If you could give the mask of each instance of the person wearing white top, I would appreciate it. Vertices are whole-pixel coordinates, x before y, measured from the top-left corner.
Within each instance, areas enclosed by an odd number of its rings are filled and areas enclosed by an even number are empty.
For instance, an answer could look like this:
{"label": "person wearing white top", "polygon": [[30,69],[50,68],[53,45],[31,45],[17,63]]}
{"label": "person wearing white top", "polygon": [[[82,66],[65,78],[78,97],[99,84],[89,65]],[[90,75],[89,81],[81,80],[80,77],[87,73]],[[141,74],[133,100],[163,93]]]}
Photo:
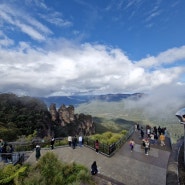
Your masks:
{"label": "person wearing white top", "polygon": [[68,143],[71,148],[72,140],[72,136],[68,136]]}
{"label": "person wearing white top", "polygon": [[79,146],[82,147],[82,136],[79,136]]}

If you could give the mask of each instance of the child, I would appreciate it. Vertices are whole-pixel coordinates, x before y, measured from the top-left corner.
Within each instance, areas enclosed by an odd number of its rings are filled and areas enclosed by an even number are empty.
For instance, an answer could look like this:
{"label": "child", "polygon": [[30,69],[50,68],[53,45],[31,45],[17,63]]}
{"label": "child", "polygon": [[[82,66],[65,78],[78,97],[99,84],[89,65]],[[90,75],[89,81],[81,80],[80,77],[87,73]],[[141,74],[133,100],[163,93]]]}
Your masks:
{"label": "child", "polygon": [[132,153],[135,143],[133,139],[131,139],[129,143],[131,151]]}

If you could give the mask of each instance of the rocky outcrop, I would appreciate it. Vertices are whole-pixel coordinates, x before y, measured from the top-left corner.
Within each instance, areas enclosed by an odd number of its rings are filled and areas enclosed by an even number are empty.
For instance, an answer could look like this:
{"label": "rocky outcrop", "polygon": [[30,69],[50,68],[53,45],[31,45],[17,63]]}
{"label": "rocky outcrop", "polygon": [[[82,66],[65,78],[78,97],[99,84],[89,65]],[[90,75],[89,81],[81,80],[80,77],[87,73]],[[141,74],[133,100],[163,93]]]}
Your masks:
{"label": "rocky outcrop", "polygon": [[78,114],[80,115],[76,115],[77,128],[78,126],[77,131],[78,135],[91,135],[95,133],[95,127],[92,116],[90,115]]}
{"label": "rocky outcrop", "polygon": [[74,113],[75,111],[74,106],[71,105],[67,107],[64,104],[60,106],[61,107],[57,110],[55,104],[51,104],[49,109],[51,116],[52,121],[59,127],[59,130],[63,130],[63,134],[65,131],[66,135],[67,133],[71,133],[74,135],[90,135],[95,133],[95,125],[93,121],[93,119],[91,115],[80,114],[76,114]]}
{"label": "rocky outcrop", "polygon": [[51,120],[55,122],[57,122],[59,120],[59,116],[57,111],[56,106],[55,104],[51,104],[49,108],[49,109],[51,116]]}
{"label": "rocky outcrop", "polygon": [[63,104],[59,109],[58,111],[59,115],[59,119],[61,123],[62,126],[66,126],[66,124],[68,124],[74,121],[74,108],[71,104],[69,107],[67,107]]}

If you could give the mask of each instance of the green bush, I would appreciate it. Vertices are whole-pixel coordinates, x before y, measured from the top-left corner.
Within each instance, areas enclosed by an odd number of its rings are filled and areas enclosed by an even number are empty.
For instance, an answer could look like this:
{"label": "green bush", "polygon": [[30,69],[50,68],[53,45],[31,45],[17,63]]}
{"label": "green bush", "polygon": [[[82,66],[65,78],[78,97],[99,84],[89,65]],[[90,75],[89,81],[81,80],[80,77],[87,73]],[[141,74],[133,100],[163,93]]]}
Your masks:
{"label": "green bush", "polygon": [[8,185],[9,184],[16,184],[15,181],[17,181],[17,180],[21,174],[25,173],[25,172],[27,168],[27,166],[22,166],[18,165],[14,166],[13,164],[9,164],[0,169],[0,184]]}
{"label": "green bush", "polygon": [[118,141],[127,134],[127,131],[125,130],[123,130],[119,133],[114,133],[109,131],[102,134],[96,134],[88,137],[90,138],[88,139],[95,140],[93,141],[97,140],[102,144],[106,144],[110,145],[117,142]]}
{"label": "green bush", "polygon": [[63,162],[58,159],[56,155],[52,152],[47,152],[46,154],[42,156],[36,164],[36,165],[32,166],[28,165],[22,165],[24,166],[17,165],[15,166],[11,164],[6,165],[0,164],[0,184],[5,185],[59,185],[78,185],[82,184],[82,183],[91,185],[95,184],[93,180],[89,170],[85,167],[81,165],[74,163],[70,163],[68,164]]}
{"label": "green bush", "polygon": [[23,184],[21,185],[34,185],[38,184],[53,185],[57,185],[62,184],[60,185],[78,184],[80,185],[82,181],[83,182],[91,184],[93,184],[92,178],[88,169],[81,165],[74,163],[69,163],[69,164],[61,162],[53,152],[48,152],[43,156],[42,156],[34,168],[30,171],[29,176],[33,176],[35,180],[31,182],[31,178],[29,178],[25,179]]}

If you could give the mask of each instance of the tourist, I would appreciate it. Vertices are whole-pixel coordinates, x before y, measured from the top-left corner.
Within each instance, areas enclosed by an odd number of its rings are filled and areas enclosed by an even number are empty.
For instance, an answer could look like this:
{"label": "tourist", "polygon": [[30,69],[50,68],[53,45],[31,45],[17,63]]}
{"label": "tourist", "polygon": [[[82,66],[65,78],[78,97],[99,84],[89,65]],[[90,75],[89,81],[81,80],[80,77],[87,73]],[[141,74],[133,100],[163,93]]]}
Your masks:
{"label": "tourist", "polygon": [[8,148],[7,154],[8,153],[9,153],[7,157],[8,161],[8,162],[12,163],[12,154],[14,151],[14,149],[12,145],[10,144]]}
{"label": "tourist", "polygon": [[160,138],[159,136],[161,146],[165,146],[165,135],[161,133]]}
{"label": "tourist", "polygon": [[82,136],[79,136],[79,146],[82,147]]}
{"label": "tourist", "polygon": [[68,144],[71,148],[72,140],[72,136],[68,136]]}
{"label": "tourist", "polygon": [[77,139],[75,135],[72,139],[72,145],[73,149],[75,149],[77,144]]}
{"label": "tourist", "polygon": [[156,133],[156,136],[158,131],[156,126],[154,126],[153,128],[154,136]]}
{"label": "tourist", "polygon": [[41,155],[40,150],[40,145],[37,144],[36,147],[36,160],[38,161]]}
{"label": "tourist", "polygon": [[151,133],[150,136],[150,143],[153,144],[155,143],[154,133]]}
{"label": "tourist", "polygon": [[7,146],[5,142],[2,146],[1,153],[2,153],[1,156],[3,161],[6,162],[7,162]]}
{"label": "tourist", "polygon": [[161,127],[159,126],[157,130],[158,130],[158,134],[161,135]]}
{"label": "tourist", "polygon": [[132,138],[129,142],[129,144],[131,152],[132,152],[134,147],[135,143],[133,139]]}
{"label": "tourist", "polygon": [[142,128],[141,129],[140,133],[141,135],[141,139],[145,138],[144,137],[144,132]]}
{"label": "tourist", "polygon": [[157,133],[154,133],[154,144],[157,144],[158,142],[158,137]]}
{"label": "tourist", "polygon": [[55,139],[56,138],[52,137],[51,142],[51,148],[53,151],[54,147]]}
{"label": "tourist", "polygon": [[99,153],[99,141],[97,140],[96,139],[95,146],[96,153]]}
{"label": "tourist", "polygon": [[148,155],[148,151],[150,150],[150,144],[148,139],[146,139],[145,142],[145,155]]}
{"label": "tourist", "polygon": [[149,126],[146,131],[147,136],[150,137],[151,130]]}
{"label": "tourist", "polygon": [[145,147],[145,139],[142,139],[142,141],[141,148],[144,149]]}
{"label": "tourist", "polygon": [[91,174],[94,175],[98,173],[98,171],[96,161],[94,161],[91,166]]}
{"label": "tourist", "polygon": [[135,124],[135,131],[136,133],[138,129],[137,128],[137,124]]}

